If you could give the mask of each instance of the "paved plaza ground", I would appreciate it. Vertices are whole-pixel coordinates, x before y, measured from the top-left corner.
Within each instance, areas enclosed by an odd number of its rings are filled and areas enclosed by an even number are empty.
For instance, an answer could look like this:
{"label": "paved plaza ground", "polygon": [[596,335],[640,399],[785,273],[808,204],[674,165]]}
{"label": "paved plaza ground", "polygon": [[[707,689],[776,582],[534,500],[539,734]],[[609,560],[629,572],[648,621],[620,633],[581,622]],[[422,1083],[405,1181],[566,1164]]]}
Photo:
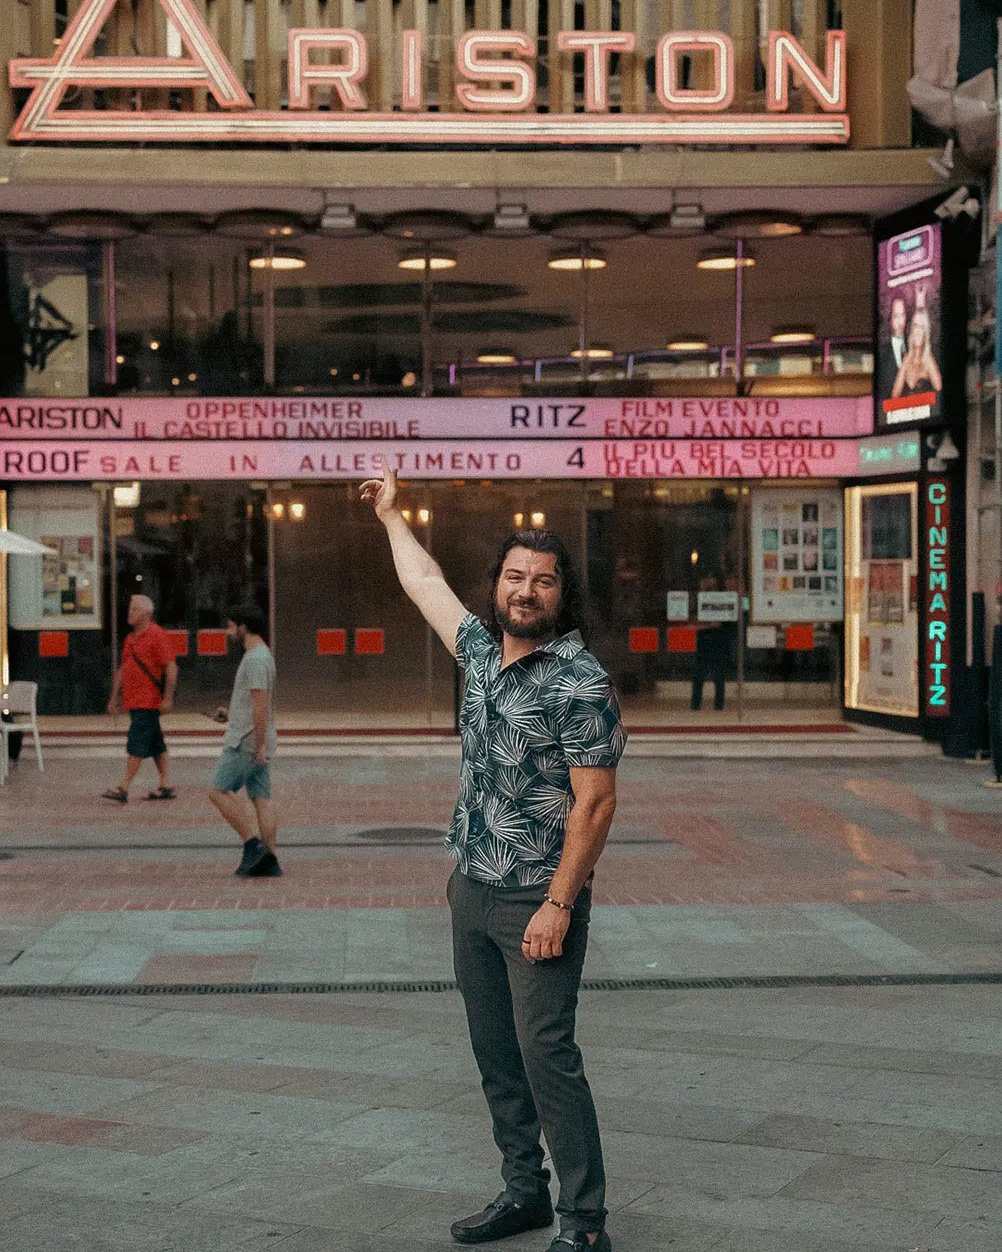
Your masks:
{"label": "paved plaza ground", "polygon": [[[452,808],[457,760],[453,742],[284,744],[274,772],[282,822],[284,878],[254,882],[232,878],[238,850],[204,797],[215,745],[193,737],[176,743],[177,801],[116,806],[95,798],[120,772],[120,744],[99,741],[48,748],[44,776],[26,754],[0,796],[0,993],[0,1250],[38,1252],[260,1252],[446,1252],[449,1223],[499,1191],[498,1167],[450,967],[444,888],[449,866],[438,844]],[[603,1124],[609,1180],[609,1229],[617,1252],[991,1252],[1002,1250],[1002,796],[981,786],[989,772],[895,740],[817,736],[802,743],[708,743],[690,752],[659,740],[634,740],[622,765],[616,828],[599,870],[579,1034]],[[517,1252],[546,1248],[546,1231],[497,1244]]]}

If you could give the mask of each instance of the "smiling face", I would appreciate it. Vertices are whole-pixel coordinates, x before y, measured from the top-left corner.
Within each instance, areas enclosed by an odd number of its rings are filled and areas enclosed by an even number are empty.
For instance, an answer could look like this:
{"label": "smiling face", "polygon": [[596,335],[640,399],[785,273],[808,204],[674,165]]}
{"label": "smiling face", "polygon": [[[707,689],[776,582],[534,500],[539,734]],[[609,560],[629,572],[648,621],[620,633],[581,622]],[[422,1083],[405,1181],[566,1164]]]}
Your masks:
{"label": "smiling face", "polygon": [[908,341],[909,350],[917,354],[923,353],[929,342],[929,325],[927,319],[917,312],[913,317],[909,332]]}
{"label": "smiling face", "polygon": [[523,547],[514,547],[506,554],[495,592],[495,609],[498,622],[505,633],[516,639],[547,639],[555,634],[561,599],[561,581],[556,566],[556,556],[552,553],[538,553]]}
{"label": "smiling face", "polygon": [[897,297],[892,301],[889,318],[891,333],[895,338],[904,338],[907,319],[907,309],[903,299]]}

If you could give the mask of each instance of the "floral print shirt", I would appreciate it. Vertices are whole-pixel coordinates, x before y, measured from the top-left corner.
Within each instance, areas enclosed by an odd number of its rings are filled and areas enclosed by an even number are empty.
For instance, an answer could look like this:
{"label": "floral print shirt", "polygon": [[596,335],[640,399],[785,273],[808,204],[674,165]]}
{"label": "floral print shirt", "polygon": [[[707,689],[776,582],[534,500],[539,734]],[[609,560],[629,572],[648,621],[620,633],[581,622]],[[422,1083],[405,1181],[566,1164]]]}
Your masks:
{"label": "floral print shirt", "polygon": [[532,653],[501,669],[501,646],[477,617],[468,614],[457,630],[457,658],[466,675],[460,725],[462,754],[459,795],[445,845],[466,876],[498,887],[548,885],[560,859],[567,819],[574,802],[570,779],[570,767],[616,767],[627,742],[618,700],[607,674],[575,631],[540,645]]}

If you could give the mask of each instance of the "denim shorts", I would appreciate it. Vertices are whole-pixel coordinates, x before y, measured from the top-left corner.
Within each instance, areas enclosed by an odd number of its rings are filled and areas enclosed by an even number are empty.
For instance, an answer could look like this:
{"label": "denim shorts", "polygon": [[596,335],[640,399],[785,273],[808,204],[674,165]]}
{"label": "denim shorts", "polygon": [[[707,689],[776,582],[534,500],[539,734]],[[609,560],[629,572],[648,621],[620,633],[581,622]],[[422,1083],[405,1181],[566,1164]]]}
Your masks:
{"label": "denim shorts", "polygon": [[159,709],[132,709],[130,713],[130,726],[128,734],[126,750],[129,756],[142,759],[159,757],[167,751],[161,727]]}
{"label": "denim shorts", "polygon": [[212,779],[212,785],[216,790],[226,792],[236,792],[245,787],[250,799],[271,799],[270,764],[259,764],[254,754],[237,748],[226,747],[223,750]]}

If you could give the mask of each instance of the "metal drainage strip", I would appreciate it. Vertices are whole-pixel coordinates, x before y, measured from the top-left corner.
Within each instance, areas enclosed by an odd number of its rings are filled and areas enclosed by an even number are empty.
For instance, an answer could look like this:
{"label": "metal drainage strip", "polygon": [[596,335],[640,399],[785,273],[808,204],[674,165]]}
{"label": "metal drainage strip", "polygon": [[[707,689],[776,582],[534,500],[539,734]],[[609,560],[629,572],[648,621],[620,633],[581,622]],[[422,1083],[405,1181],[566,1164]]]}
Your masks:
{"label": "metal drainage strip", "polygon": [[[378,993],[440,993],[457,991],[454,980],[400,981],[357,982],[297,982],[150,984],[84,984],[0,986],[0,998],[255,995],[316,995]],[[910,974],[747,976],[703,978],[584,979],[581,988],[587,991],[658,991],[835,987],[946,986],[951,985],[1002,985],[1002,972],[975,972],[971,973]]]}

